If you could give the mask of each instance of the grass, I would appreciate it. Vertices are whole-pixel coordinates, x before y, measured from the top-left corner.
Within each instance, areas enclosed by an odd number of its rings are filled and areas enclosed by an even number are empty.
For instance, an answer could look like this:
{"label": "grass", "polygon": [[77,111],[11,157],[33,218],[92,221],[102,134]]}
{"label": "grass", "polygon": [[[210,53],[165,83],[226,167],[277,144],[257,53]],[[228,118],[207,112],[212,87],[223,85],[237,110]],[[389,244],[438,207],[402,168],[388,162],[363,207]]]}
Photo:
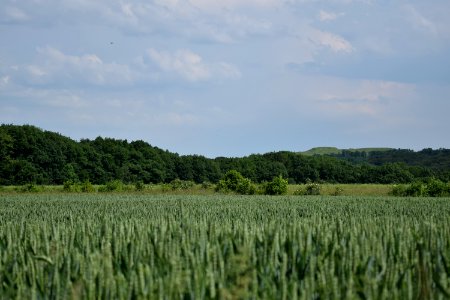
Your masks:
{"label": "grass", "polygon": [[156,195],[130,193],[116,194],[1,194],[0,200],[0,298],[7,299],[311,299],[443,299],[450,297],[450,198],[407,198],[350,196],[298,196]]}
{"label": "grass", "polygon": [[[339,195],[352,196],[388,196],[391,191],[392,191],[393,185],[381,184],[321,184],[321,195],[335,195],[337,190],[340,189]],[[172,189],[170,185],[156,184],[147,184],[142,191],[136,191],[135,186],[133,185],[125,185],[125,188],[120,192],[109,192],[112,193],[131,193],[155,195],[161,195],[165,194],[172,195],[211,195],[215,194],[214,189],[214,185],[205,188],[201,185],[195,185],[187,189]],[[45,193],[50,194],[69,193],[63,190],[63,186],[57,185],[41,185],[36,187],[31,193]],[[29,192],[24,186],[4,186],[0,188],[0,194],[13,194]],[[289,185],[287,194],[292,195],[295,191],[305,187],[305,185]],[[97,185],[94,185],[94,191],[97,192],[101,186]]]}

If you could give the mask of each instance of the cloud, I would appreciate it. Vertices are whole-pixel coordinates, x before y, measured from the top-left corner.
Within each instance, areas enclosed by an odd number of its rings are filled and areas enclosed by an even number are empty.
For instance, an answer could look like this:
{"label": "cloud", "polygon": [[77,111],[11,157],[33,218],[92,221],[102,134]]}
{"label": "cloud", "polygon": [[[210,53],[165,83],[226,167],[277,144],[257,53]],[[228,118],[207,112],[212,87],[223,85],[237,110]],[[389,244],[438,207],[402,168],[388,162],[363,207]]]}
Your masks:
{"label": "cloud", "polygon": [[311,34],[309,38],[313,43],[330,48],[333,52],[339,52],[350,53],[354,51],[354,49],[350,42],[338,35],[332,33],[319,30],[313,29]]}
{"label": "cloud", "polygon": [[318,105],[322,111],[332,115],[365,115],[380,118],[384,118],[391,107],[410,100],[416,97],[415,86],[408,84],[386,81],[362,80],[337,80],[335,79],[327,82],[317,96]]}
{"label": "cloud", "polygon": [[134,74],[128,65],[120,64],[114,62],[110,63],[103,62],[101,58],[95,54],[71,55],[66,54],[55,48],[47,46],[48,47],[38,48],[37,51],[38,57],[35,63],[23,66],[20,70],[25,72],[24,76],[32,83],[37,84],[80,83],[95,85],[125,85],[130,84],[133,80]]}
{"label": "cloud", "polygon": [[430,20],[422,15],[414,6],[410,5],[406,5],[405,8],[409,16],[409,18],[411,22],[416,28],[431,34],[435,36],[439,35],[438,34],[437,26]]}
{"label": "cloud", "polygon": [[[276,6],[280,6],[287,1],[279,0],[224,0],[220,1],[200,0],[189,0],[190,3],[195,7],[199,8],[203,10],[225,10],[236,9],[242,7],[265,8],[271,8]],[[178,1],[170,1],[173,2],[180,2]]]}
{"label": "cloud", "polygon": [[184,49],[182,50],[178,50],[173,53],[165,51],[159,51],[152,48],[147,51],[149,58],[164,72],[175,74],[191,82],[207,80],[215,77],[236,79],[241,76],[240,71],[233,65],[223,62],[209,63],[205,62],[201,56],[189,50]]}
{"label": "cloud", "polygon": [[342,14],[338,14],[331,12],[329,12],[322,10],[321,9],[318,15],[318,19],[323,22],[328,21],[332,21],[337,19]]}

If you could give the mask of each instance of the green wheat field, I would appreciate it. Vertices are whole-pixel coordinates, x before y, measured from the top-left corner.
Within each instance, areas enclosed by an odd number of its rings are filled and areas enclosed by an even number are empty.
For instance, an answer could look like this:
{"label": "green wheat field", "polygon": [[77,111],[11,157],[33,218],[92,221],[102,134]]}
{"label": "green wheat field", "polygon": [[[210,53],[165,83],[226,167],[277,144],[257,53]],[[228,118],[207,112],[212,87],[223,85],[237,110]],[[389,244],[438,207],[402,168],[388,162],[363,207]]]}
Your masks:
{"label": "green wheat field", "polygon": [[0,196],[0,299],[448,299],[450,295],[450,198],[414,198],[351,196],[281,196],[191,195],[81,194],[13,194]]}

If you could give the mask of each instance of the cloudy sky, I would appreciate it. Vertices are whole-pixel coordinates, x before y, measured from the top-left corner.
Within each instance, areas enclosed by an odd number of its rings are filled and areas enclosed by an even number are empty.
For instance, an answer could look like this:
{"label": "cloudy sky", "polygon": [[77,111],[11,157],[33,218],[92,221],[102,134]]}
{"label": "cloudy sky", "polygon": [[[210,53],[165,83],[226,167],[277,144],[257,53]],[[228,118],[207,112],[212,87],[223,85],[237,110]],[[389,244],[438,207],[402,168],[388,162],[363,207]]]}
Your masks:
{"label": "cloudy sky", "polygon": [[344,148],[377,146],[414,149],[450,147],[450,2],[446,0],[413,1],[399,0],[183,0],[2,0],[0,11],[0,123],[30,124],[77,139],[101,136],[132,140],[142,139],[158,147],[182,154],[200,154],[208,156],[239,156],[281,150],[300,151],[319,146],[333,146]]}

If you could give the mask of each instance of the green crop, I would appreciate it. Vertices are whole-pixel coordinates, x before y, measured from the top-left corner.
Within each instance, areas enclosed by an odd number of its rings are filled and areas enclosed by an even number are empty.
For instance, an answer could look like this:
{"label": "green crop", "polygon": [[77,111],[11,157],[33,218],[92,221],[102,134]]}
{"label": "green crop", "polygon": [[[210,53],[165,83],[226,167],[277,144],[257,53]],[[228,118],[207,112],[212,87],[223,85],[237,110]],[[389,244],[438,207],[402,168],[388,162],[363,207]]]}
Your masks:
{"label": "green crop", "polygon": [[289,196],[189,196],[105,194],[0,195],[0,299],[255,299],[447,299],[450,295],[450,199],[373,197]]}

